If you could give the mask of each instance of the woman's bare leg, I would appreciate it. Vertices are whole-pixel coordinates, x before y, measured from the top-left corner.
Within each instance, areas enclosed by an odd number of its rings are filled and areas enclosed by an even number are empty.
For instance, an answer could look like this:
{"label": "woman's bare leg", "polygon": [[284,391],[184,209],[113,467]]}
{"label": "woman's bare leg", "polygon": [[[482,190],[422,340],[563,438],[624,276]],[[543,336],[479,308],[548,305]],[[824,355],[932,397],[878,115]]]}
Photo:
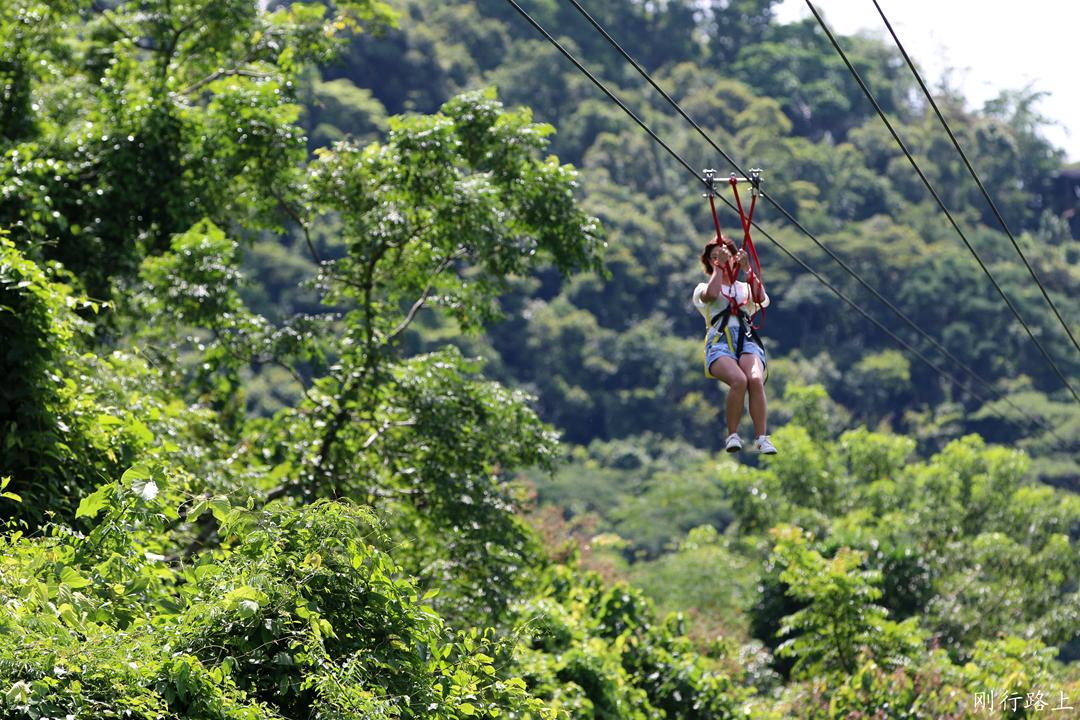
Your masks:
{"label": "woman's bare leg", "polygon": [[750,353],[744,353],[739,361],[739,367],[744,374],[747,389],[749,396],[749,410],[754,427],[755,436],[767,435],[767,404],[764,386],[764,366],[758,357]]}
{"label": "woman's bare leg", "polygon": [[734,359],[726,357],[720,357],[712,363],[709,370],[712,375],[728,385],[729,389],[726,401],[726,417],[729,434],[736,433],[742,416],[744,400],[747,388],[747,375]]}

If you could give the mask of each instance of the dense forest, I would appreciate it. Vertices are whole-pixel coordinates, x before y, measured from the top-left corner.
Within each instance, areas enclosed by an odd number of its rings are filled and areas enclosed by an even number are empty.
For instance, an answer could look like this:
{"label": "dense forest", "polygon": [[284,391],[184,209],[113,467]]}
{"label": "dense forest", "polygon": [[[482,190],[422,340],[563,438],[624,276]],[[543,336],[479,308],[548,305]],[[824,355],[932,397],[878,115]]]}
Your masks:
{"label": "dense forest", "polygon": [[[735,172],[713,146],[765,175],[755,240],[772,302],[764,319],[773,456],[723,454],[723,389],[701,374],[701,319],[689,301],[714,224],[700,183],[503,0],[341,0],[332,4],[235,0],[9,0],[0,5],[0,393],[0,716],[13,719],[226,718],[839,719],[1080,718],[1080,411],[1072,387],[1080,384],[1080,244],[1061,151],[1044,139],[1037,90],[1010,90],[978,109],[945,84],[933,97],[995,203],[988,204],[895,45],[870,35],[837,38],[928,182],[921,179],[815,19],[779,24],[773,0],[591,0],[587,9],[699,125],[699,133],[567,1],[529,0],[520,4],[692,166]],[[720,223],[735,236],[740,218],[722,204]]]}

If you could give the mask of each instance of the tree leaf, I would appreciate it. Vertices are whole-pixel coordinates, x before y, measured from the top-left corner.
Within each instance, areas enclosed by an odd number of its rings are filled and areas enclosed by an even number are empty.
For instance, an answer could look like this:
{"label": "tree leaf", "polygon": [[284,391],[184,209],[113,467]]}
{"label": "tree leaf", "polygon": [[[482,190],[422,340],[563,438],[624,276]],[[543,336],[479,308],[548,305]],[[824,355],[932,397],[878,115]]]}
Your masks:
{"label": "tree leaf", "polygon": [[78,589],[92,585],[91,581],[79,574],[79,572],[70,566],[64,566],[60,572],[59,578],[61,583],[74,589]]}
{"label": "tree leaf", "polygon": [[129,467],[121,477],[121,481],[126,484],[132,484],[137,481],[149,479],[151,475],[149,467],[142,463]]}
{"label": "tree leaf", "polygon": [[92,494],[82,499],[76,512],[76,518],[83,517],[94,518],[103,507],[108,503],[115,491],[115,485],[110,483],[100,487]]}

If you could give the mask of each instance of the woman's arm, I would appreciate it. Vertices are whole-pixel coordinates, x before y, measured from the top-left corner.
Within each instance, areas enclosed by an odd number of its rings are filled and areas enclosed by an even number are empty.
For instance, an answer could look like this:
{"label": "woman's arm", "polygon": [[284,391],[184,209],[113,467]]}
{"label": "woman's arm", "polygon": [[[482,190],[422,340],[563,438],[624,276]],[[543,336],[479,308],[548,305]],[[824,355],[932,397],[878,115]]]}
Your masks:
{"label": "woman's arm", "polygon": [[755,274],[748,275],[748,283],[750,290],[751,297],[755,303],[763,306],[767,298],[765,288],[759,277]]}
{"label": "woman's arm", "polygon": [[709,303],[713,302],[719,298],[721,294],[721,287],[723,283],[723,275],[722,266],[716,266],[710,276],[705,289],[702,293],[701,298],[704,302]]}
{"label": "woman's arm", "polygon": [[767,294],[760,278],[751,270],[748,256],[741,248],[735,256],[742,270],[747,271],[747,282],[752,300],[759,305],[763,306],[767,300]]}
{"label": "woman's arm", "polygon": [[715,302],[721,295],[721,287],[724,281],[724,269],[733,257],[727,247],[722,245],[720,249],[724,256],[723,259],[716,260],[713,264],[713,271],[710,276],[706,287],[701,296],[702,300],[707,303]]}

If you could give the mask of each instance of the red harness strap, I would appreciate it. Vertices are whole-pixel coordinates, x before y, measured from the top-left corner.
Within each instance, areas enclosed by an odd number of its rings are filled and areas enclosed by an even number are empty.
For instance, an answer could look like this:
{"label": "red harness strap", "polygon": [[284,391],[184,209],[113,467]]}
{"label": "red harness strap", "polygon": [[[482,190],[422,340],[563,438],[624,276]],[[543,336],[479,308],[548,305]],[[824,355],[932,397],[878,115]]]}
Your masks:
{"label": "red harness strap", "polygon": [[743,208],[738,190],[738,179],[733,175],[729,180],[734,194],[744,232],[744,239],[743,246],[747,251],[754,264],[753,268],[760,276],[760,262],[752,240],[750,231],[758,193],[756,191],[752,192],[749,212],[744,214]]}
{"label": "red harness strap", "polygon": [[[760,261],[751,237],[752,220],[758,194],[756,180],[751,180],[754,184],[749,211],[745,212],[739,195],[738,186],[739,179],[733,174],[728,178],[734,195],[744,234],[742,248],[747,254],[751,262],[747,272],[749,285],[754,279],[756,275],[760,281],[761,273]],[[754,323],[754,316],[750,317],[750,326],[756,330],[763,326],[765,317],[765,309],[759,306],[758,310],[754,315],[760,313],[761,319],[759,323]],[[748,303],[752,297],[752,289],[748,288]],[[736,279],[739,273],[736,269]]]}
{"label": "red harness strap", "polygon": [[714,196],[711,191],[708,195],[716,232],[716,240],[719,241],[722,235],[718,215],[716,210]]}
{"label": "red harness strap", "polygon": [[[741,304],[737,302],[735,287],[739,272],[737,267],[733,277],[727,269],[726,264],[721,270],[724,274],[730,288],[732,288],[732,296],[725,294],[721,288],[721,294],[728,302],[733,312],[737,312]],[[714,196],[711,192],[708,195],[716,232],[716,241],[719,242],[722,236],[718,215],[715,205]]]}
{"label": "red harness strap", "polygon": [[[750,181],[753,186],[749,211],[745,213],[738,190],[739,179],[733,173],[728,180],[733,191],[743,230],[744,237],[741,249],[745,251],[750,261],[750,265],[747,271],[749,285],[757,277],[760,281],[761,273],[760,261],[751,237],[751,227],[758,194],[758,184],[760,180],[760,171],[752,169]],[[728,272],[726,266],[723,270],[728,284],[732,289],[732,296],[723,295],[728,301],[733,312],[738,312],[740,307],[750,302],[752,298],[752,290],[748,290],[748,297],[744,303],[737,302],[735,285],[742,270],[737,266],[733,272]],[[716,240],[720,241],[722,234],[718,215],[715,204],[713,186],[715,171],[706,169],[704,178],[709,188],[708,196],[716,233]],[[763,325],[765,315],[764,308],[760,308],[753,315],[761,314],[761,323],[755,324],[752,315],[749,323],[754,330],[758,329]]]}
{"label": "red harness strap", "polygon": [[[716,242],[720,242],[722,235],[719,219],[715,204],[714,195],[710,187],[710,191],[707,195],[709,200],[716,233]],[[727,299],[734,312],[738,307],[735,297],[726,296],[721,289],[721,294]],[[734,287],[734,279],[728,281],[729,286]],[[729,279],[727,275],[726,267],[721,270],[725,273],[725,279]]]}

